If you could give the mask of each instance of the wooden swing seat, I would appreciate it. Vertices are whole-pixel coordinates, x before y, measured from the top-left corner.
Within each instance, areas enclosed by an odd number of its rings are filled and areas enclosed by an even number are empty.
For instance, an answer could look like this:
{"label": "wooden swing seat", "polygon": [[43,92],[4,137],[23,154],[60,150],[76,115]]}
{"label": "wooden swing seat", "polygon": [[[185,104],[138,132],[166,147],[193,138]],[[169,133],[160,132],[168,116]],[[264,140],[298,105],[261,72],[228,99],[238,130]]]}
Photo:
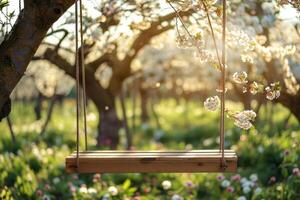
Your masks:
{"label": "wooden swing seat", "polygon": [[178,173],[217,172],[236,172],[237,168],[237,154],[232,150],[225,150],[224,157],[226,161],[227,167],[224,171],[221,167],[220,168],[222,155],[219,150],[193,150],[189,151],[87,151],[79,152],[79,165],[77,168],[77,156],[76,151],[66,158],[66,171],[69,173]]}

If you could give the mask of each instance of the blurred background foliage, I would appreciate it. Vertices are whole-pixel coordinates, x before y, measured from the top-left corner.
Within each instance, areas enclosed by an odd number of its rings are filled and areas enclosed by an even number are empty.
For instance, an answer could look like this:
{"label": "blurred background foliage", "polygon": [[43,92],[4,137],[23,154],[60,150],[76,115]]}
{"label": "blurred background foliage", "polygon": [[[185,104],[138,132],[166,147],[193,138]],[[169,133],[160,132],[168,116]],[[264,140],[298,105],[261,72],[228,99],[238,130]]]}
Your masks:
{"label": "blurred background foliage", "polygon": [[[73,68],[74,53],[73,10],[68,11],[53,27],[43,42],[20,83],[11,96],[13,103],[12,111],[9,117],[0,123],[0,199],[121,199],[125,200],[170,199],[175,200],[188,199],[300,199],[300,147],[300,102],[299,81],[300,77],[299,58],[299,1],[242,1],[230,1],[228,9],[229,18],[228,27],[228,57],[227,108],[239,111],[253,109],[258,115],[253,128],[247,131],[242,130],[234,125],[231,120],[226,119],[226,131],[225,146],[236,150],[239,156],[238,174],[118,174],[70,175],[65,173],[64,158],[76,148],[75,121],[76,112]],[[85,49],[87,76],[88,110],[87,115],[89,149],[125,148],[150,150],[179,149],[217,149],[219,145],[218,131],[219,117],[218,112],[209,112],[203,108],[203,101],[208,97],[217,93],[218,75],[215,59],[203,61],[203,54],[198,55],[188,39],[184,41],[177,34],[186,34],[175,13],[165,1],[104,0],[99,2],[91,1],[85,5],[84,13]],[[195,1],[181,0],[183,1],[171,1],[180,14],[191,33],[201,37],[199,42],[209,55],[214,51],[205,11],[199,9],[197,13],[191,12],[190,3]],[[249,82],[256,81],[266,86],[278,80],[282,88],[280,97],[273,101],[267,100],[264,94],[254,95],[233,83],[231,77],[235,71],[247,71]],[[4,40],[18,14],[16,1],[8,1],[0,0],[1,18],[1,41]],[[221,37],[220,10],[220,1],[204,1],[208,4],[217,39]]]}

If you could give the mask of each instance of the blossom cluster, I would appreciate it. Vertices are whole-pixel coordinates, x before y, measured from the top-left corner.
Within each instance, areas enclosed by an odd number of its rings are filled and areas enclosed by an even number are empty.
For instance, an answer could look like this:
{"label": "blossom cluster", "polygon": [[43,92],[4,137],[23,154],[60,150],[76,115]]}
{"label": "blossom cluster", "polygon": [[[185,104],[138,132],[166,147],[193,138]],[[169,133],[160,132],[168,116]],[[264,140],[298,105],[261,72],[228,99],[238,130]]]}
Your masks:
{"label": "blossom cluster", "polygon": [[220,104],[220,100],[218,96],[212,96],[214,97],[210,97],[205,100],[204,105],[205,109],[209,110],[210,111],[216,111],[218,108]]}
{"label": "blossom cluster", "polygon": [[200,1],[196,0],[170,0],[167,2],[170,2],[174,3],[179,6],[179,9],[184,11],[190,9],[198,10],[198,9],[203,7],[203,2],[208,7],[217,3],[217,0],[204,0]]}
{"label": "blossom cluster", "polygon": [[[243,93],[245,93],[248,91],[253,95],[257,94],[258,93],[265,93],[266,97],[268,100],[272,100],[276,99],[280,97],[280,89],[281,91],[280,83],[278,82],[272,83],[268,86],[265,87],[263,84],[258,83],[255,81],[253,81],[253,82],[246,86],[243,86]],[[234,72],[232,80],[233,78],[234,83],[241,84],[247,84],[248,82],[247,78],[248,76],[246,72],[242,71],[243,72]]]}
{"label": "blossom cluster", "polygon": [[236,114],[231,115],[229,114],[230,117],[234,119],[234,124],[239,127],[245,130],[247,130],[251,128],[253,124],[251,123],[256,117],[256,113],[254,111],[250,110],[245,110],[245,111],[234,113]]}
{"label": "blossom cluster", "polygon": [[240,187],[243,194],[244,195],[240,196],[237,198],[240,200],[246,200],[246,198],[247,197],[243,196],[246,195],[252,191],[255,193],[253,194],[260,194],[262,191],[263,190],[259,187],[258,178],[257,174],[252,174],[248,177],[250,178],[244,177],[243,178],[240,174],[236,174],[227,179],[225,176],[221,175],[217,176],[217,180],[220,182],[220,186],[225,189],[226,189],[227,192],[232,193],[239,189]]}

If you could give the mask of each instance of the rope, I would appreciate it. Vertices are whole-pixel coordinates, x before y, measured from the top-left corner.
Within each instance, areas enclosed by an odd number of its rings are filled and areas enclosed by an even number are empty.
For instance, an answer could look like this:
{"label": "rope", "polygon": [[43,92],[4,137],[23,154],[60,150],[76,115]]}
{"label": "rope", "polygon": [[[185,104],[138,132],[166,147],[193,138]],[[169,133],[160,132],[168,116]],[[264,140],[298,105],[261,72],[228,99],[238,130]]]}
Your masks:
{"label": "rope", "polygon": [[[79,166],[79,155],[80,133],[80,127],[81,105],[81,96],[83,99],[83,122],[84,126],[85,142],[85,150],[89,149],[88,148],[87,141],[87,130],[86,109],[87,105],[86,88],[85,66],[84,63],[84,48],[83,31],[83,27],[82,0],[76,0],[75,3],[75,40],[76,46],[75,44],[76,51],[75,49],[75,54],[76,82],[76,88],[77,92],[76,105],[76,133],[77,137],[76,156],[76,161],[77,169]],[[82,76],[82,90],[81,92],[80,79],[80,66],[81,64]],[[79,52],[79,36],[78,31],[80,27],[80,41],[81,47]],[[78,15],[80,19],[79,25],[78,22]],[[78,1],[79,3],[79,8],[78,5]],[[79,64],[79,59],[80,58],[80,62]],[[80,53],[80,57],[79,57],[79,53]]]}
{"label": "rope", "polygon": [[220,58],[218,49],[215,36],[210,17],[208,8],[207,7],[204,1],[202,1],[203,6],[205,10],[209,25],[217,57],[221,72],[220,84],[221,92],[221,105],[220,130],[219,128],[220,136],[220,150],[219,148],[221,155],[221,167],[224,171],[227,167],[225,157],[225,149],[224,151],[225,145],[224,146],[225,140],[225,125],[224,127],[225,121],[225,88],[226,70],[225,66],[226,60],[226,20],[227,17],[226,12],[227,3],[226,0],[223,0],[223,8],[222,29],[222,61]]}
{"label": "rope", "polygon": [[85,142],[85,149],[88,150],[87,139],[87,128],[86,111],[87,104],[86,89],[86,80],[85,73],[84,56],[84,48],[83,31],[83,25],[82,4],[82,0],[79,0],[80,4],[80,32],[81,38],[80,36],[81,44],[81,58],[82,76],[83,94],[83,110],[84,124]]}
{"label": "rope", "polygon": [[220,58],[218,49],[215,36],[213,27],[212,26],[212,25],[208,9],[204,1],[202,1],[202,3],[204,7],[206,14],[206,18],[207,16],[208,21],[212,36],[214,45],[216,52],[218,63],[220,67],[221,70],[222,67],[222,63]]}
{"label": "rope", "polygon": [[76,90],[77,94],[76,103],[76,165],[78,169],[79,167],[79,142],[80,136],[79,138],[80,126],[80,119],[79,121],[80,113],[79,115],[80,107],[80,84],[79,80],[80,76],[79,67],[78,46],[79,46],[78,44],[79,40],[78,35],[78,0],[76,0],[75,3],[75,49],[75,57],[76,83]]}
{"label": "rope", "polygon": [[221,74],[222,72],[221,79],[221,113],[220,132],[220,144],[222,156],[221,167],[224,171],[226,169],[227,165],[226,166],[226,161],[224,157],[225,131],[225,88],[226,70],[226,66],[225,68],[226,62],[226,27],[227,15],[226,11],[227,5],[227,1],[225,0],[223,0],[223,16],[222,23],[223,27],[222,34],[222,63]]}

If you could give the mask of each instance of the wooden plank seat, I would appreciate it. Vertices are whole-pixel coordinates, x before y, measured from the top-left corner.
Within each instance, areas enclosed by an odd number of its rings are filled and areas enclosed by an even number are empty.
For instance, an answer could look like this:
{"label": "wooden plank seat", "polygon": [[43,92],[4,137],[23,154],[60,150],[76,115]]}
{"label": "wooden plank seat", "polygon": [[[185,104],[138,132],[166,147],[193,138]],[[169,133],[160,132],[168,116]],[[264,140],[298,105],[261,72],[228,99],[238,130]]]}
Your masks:
{"label": "wooden plank seat", "polygon": [[69,173],[149,173],[180,173],[184,172],[188,173],[207,172],[236,172],[237,168],[237,154],[232,150],[225,150],[225,159],[228,167],[224,170],[220,168],[221,156],[220,150],[192,150],[190,151],[87,151],[79,152],[79,167],[75,166],[77,162],[76,151],[66,158],[66,171]]}

